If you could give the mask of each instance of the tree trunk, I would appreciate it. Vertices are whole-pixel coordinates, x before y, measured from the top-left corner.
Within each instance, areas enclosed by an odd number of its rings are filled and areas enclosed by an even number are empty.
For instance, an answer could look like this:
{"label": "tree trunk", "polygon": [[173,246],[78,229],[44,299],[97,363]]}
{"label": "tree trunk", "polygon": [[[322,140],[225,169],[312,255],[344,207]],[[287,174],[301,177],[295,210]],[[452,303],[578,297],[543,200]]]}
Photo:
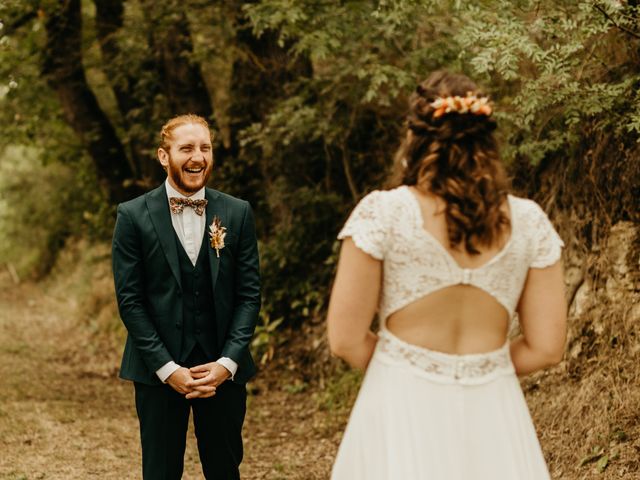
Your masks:
{"label": "tree trunk", "polygon": [[147,0],[143,4],[149,10],[155,25],[151,35],[151,45],[159,70],[162,88],[167,100],[171,116],[189,113],[194,113],[208,119],[212,119],[213,112],[211,99],[200,70],[200,66],[191,59],[193,52],[193,45],[191,40],[188,20],[184,11],[184,6],[175,0],[163,2],[151,2]]}
{"label": "tree trunk", "polygon": [[[143,80],[140,75],[133,74],[129,71],[123,71],[123,55],[116,38],[118,31],[122,28],[124,20],[124,0],[93,0],[96,7],[96,15],[95,22],[97,39],[102,53],[104,69],[107,77],[113,90],[123,123],[122,128],[127,132],[128,138],[127,144],[129,148],[134,174],[140,183],[144,185],[152,185],[164,178],[164,172],[155,158],[151,158],[148,152],[155,139],[150,133],[153,129],[148,128],[148,122],[152,115],[154,97],[159,93],[159,89],[154,88],[147,82],[144,88],[139,88],[139,82]],[[141,60],[140,71],[155,71],[156,77],[158,69],[152,55],[148,55]],[[145,122],[144,128],[134,128],[141,122]]]}
{"label": "tree trunk", "polygon": [[63,109],[66,120],[85,145],[94,163],[99,180],[106,187],[111,203],[117,203],[125,200],[136,194],[138,189],[132,181],[133,173],[127,160],[126,153],[111,123],[100,107],[87,82],[82,63],[81,36],[81,13],[80,0],[69,0],[55,1],[42,2],[46,17],[45,26],[47,37],[42,68],[43,74],[51,88],[55,91]]}
{"label": "tree trunk", "polygon": [[228,114],[230,121],[230,148],[215,152],[220,164],[243,157],[243,167],[240,178],[235,179],[235,183],[242,185],[245,190],[237,193],[255,203],[260,203],[261,197],[268,198],[274,178],[277,173],[268,158],[263,158],[263,152],[255,151],[240,146],[239,137],[240,132],[254,123],[262,123],[276,102],[287,96],[287,86],[296,78],[310,76],[312,72],[311,62],[305,58],[294,59],[288,51],[291,45],[279,46],[277,32],[269,31],[263,33],[260,37],[256,37],[242,10],[242,5],[247,2],[234,2],[236,22],[236,47],[241,51],[233,65],[230,94],[231,102]]}

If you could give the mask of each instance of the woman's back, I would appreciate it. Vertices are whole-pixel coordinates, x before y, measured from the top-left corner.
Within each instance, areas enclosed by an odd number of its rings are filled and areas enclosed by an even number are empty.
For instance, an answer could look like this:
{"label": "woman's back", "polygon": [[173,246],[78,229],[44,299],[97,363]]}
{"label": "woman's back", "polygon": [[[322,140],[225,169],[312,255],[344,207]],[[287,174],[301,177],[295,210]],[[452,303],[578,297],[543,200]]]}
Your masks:
{"label": "woman's back", "polygon": [[474,255],[448,247],[446,223],[441,213],[440,200],[433,196],[423,194],[413,187],[403,186],[387,191],[375,191],[363,199],[354,211],[338,238],[351,237],[358,248],[382,262],[382,281],[378,313],[383,327],[406,342],[438,351],[461,354],[491,351],[503,345],[527,278],[530,267],[542,268],[557,262],[562,243],[545,214],[535,202],[509,195],[503,207],[510,220],[510,226],[496,244]]}
{"label": "woman's back", "polygon": [[[504,344],[509,328],[510,315],[508,311],[489,293],[475,286],[460,284],[445,287],[415,301],[390,315],[386,322],[387,329],[399,338],[410,343],[437,351],[460,354],[485,352],[497,349]],[[428,235],[438,242],[457,265],[464,269],[477,269],[487,264],[500,253],[507,243],[510,235],[510,230],[506,229],[497,243],[487,248],[482,248],[478,254],[470,254],[462,248],[453,249],[449,246],[446,220],[443,214],[443,200],[433,195],[426,194],[413,187],[408,188],[416,198],[422,217],[422,227]],[[506,215],[510,218],[508,201],[503,206]]]}

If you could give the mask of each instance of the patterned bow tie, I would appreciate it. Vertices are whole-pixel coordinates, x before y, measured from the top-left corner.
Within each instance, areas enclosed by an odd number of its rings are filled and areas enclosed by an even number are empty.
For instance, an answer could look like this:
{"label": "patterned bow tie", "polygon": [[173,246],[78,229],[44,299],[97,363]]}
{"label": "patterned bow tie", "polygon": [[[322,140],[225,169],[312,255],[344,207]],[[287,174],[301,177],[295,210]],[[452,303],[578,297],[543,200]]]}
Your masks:
{"label": "patterned bow tie", "polygon": [[171,212],[175,214],[182,213],[185,206],[193,208],[195,213],[200,216],[204,213],[206,206],[208,202],[207,199],[203,199],[193,200],[188,198],[176,197],[170,197],[169,201],[170,205]]}

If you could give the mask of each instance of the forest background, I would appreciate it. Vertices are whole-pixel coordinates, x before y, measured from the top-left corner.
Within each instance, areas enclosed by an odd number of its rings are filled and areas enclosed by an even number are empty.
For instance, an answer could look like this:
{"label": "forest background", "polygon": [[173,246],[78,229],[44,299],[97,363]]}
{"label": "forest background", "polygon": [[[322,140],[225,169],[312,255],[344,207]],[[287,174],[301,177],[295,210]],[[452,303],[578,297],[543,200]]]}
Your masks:
{"label": "forest background", "polygon": [[[570,326],[566,357],[558,367],[522,380],[553,478],[637,478],[640,474],[640,268],[640,48],[640,10],[637,1],[459,0],[267,0],[250,2],[190,0],[0,0],[0,280],[6,317],[0,317],[0,353],[26,359],[34,346],[20,333],[34,303],[48,305],[37,321],[40,336],[69,340],[44,349],[53,356],[32,356],[34,369],[50,361],[85,365],[90,377],[114,379],[124,332],[115,309],[108,251],[117,204],[154,187],[165,178],[155,156],[161,124],[178,113],[193,112],[209,119],[215,133],[215,167],[211,186],[250,201],[255,210],[259,235],[264,302],[253,348],[263,368],[253,387],[254,402],[247,427],[257,440],[248,440],[246,478],[325,478],[360,377],[327,354],[323,321],[338,249],[336,234],[355,203],[367,192],[386,185],[402,130],[408,95],[429,72],[441,68],[464,72],[479,82],[495,103],[503,158],[513,180],[514,193],[536,199],[553,219],[567,245],[564,255]],[[0,446],[9,453],[0,464],[0,478],[81,478],[59,474],[44,452],[39,463],[26,463],[18,453],[29,435],[21,405],[24,383],[6,376],[11,361],[6,359],[0,391]],[[267,440],[294,420],[300,424],[276,444]],[[65,321],[46,323],[57,307]],[[109,468],[134,464],[115,458]],[[316,447],[296,447],[295,438]],[[292,405],[302,405],[299,415],[291,414]]]}

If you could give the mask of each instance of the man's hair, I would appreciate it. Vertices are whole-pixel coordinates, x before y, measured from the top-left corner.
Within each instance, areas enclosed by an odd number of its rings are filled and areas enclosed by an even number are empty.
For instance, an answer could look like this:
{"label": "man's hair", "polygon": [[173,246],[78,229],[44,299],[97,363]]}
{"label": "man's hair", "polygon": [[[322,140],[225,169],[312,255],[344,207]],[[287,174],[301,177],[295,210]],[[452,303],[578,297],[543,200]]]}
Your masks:
{"label": "man's hair", "polygon": [[166,151],[169,151],[172,138],[173,131],[180,126],[188,124],[197,124],[201,125],[210,131],[208,123],[203,117],[191,113],[177,116],[169,120],[162,128],[160,134],[161,139],[159,147]]}

